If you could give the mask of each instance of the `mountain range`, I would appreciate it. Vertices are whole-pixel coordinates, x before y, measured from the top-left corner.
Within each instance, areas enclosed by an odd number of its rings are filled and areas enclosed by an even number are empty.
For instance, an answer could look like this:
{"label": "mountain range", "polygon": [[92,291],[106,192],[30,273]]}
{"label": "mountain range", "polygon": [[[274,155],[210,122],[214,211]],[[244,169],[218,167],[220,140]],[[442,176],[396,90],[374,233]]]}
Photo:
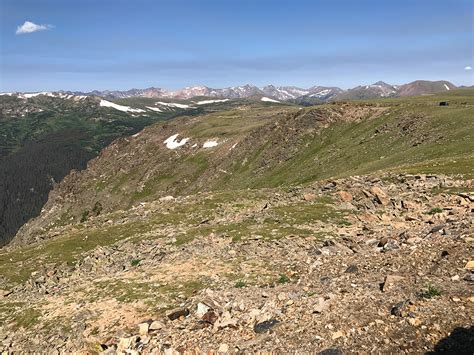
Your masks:
{"label": "mountain range", "polygon": [[196,97],[210,97],[234,99],[258,96],[267,96],[279,100],[296,100],[300,103],[305,100],[325,102],[339,100],[364,99],[387,97],[398,97],[423,95],[446,91],[457,88],[454,84],[447,81],[434,81],[419,80],[401,85],[394,85],[379,81],[370,85],[362,85],[346,90],[337,87],[315,86],[308,88],[301,88],[294,86],[280,86],[270,85],[259,87],[248,84],[240,86],[221,88],[212,88],[205,86],[192,86],[174,91],[153,87],[142,89],[132,89],[123,91],[117,90],[95,90],[90,92],[68,91],[62,91],[62,93],[69,94],[91,96],[97,96],[112,99],[116,99],[137,97],[171,99],[180,99],[184,100]]}

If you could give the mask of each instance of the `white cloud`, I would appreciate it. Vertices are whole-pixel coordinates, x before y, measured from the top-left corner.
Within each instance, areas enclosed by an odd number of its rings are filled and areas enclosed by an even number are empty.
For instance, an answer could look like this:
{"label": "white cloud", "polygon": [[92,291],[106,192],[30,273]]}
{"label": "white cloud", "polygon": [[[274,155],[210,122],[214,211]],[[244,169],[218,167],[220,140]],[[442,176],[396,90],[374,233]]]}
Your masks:
{"label": "white cloud", "polygon": [[25,21],[23,25],[17,27],[16,34],[24,34],[31,33],[39,31],[51,29],[54,26],[48,25],[39,25],[29,21]]}
{"label": "white cloud", "polygon": [[472,70],[472,67],[471,66],[467,66],[463,69],[466,70]]}

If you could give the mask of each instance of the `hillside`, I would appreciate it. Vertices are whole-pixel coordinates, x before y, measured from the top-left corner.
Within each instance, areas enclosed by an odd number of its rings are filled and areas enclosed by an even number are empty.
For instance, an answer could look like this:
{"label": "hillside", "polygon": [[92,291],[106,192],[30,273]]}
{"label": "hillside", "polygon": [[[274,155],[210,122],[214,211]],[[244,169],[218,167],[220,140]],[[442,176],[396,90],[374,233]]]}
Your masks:
{"label": "hillside", "polygon": [[[215,351],[342,352],[450,351],[463,354],[473,347],[469,329],[473,321],[472,210],[474,206],[474,89],[462,89],[435,95],[333,103],[306,108],[254,98],[214,102],[207,97],[179,104],[192,106],[171,119],[153,123],[135,134],[116,139],[87,164],[86,170],[71,172],[52,189],[40,215],[23,226],[10,245],[0,250],[0,331],[4,350],[115,352]],[[127,98],[113,103],[145,111],[150,98]],[[448,101],[450,106],[439,106],[440,101]]]}
{"label": "hillside", "polygon": [[456,87],[451,83],[447,81],[430,81],[418,80],[411,83],[399,86],[397,89],[399,96],[414,96],[427,94],[431,94],[456,89]]}
{"label": "hillside", "polygon": [[[245,104],[234,109],[198,116],[185,116],[149,127],[136,136],[117,141],[103,151],[99,157],[91,162],[87,170],[69,175],[53,192],[42,216],[24,227],[19,235],[29,235],[39,227],[44,228],[51,223],[78,222],[91,212],[97,202],[107,212],[119,209],[127,209],[143,201],[153,200],[168,195],[192,194],[200,191],[285,186],[300,184],[324,178],[367,174],[375,171],[401,169],[408,171],[473,174],[472,154],[474,150],[472,116],[473,91],[459,91],[466,96],[453,95],[448,107],[438,107],[438,102],[450,96],[393,100],[386,103],[377,102],[335,104],[304,109],[276,104]],[[170,148],[167,141],[174,140],[184,145]]]}
{"label": "hillside", "polygon": [[[186,112],[198,114],[210,109],[210,105],[194,105],[184,102],[158,102],[152,99],[132,99],[114,103],[94,97],[77,96],[66,94],[44,92],[46,93],[0,95],[0,246],[9,241],[16,233],[19,227],[29,219],[38,215],[46,201],[50,190],[73,170],[81,170],[85,168],[88,161],[96,156],[101,150],[118,137],[133,135],[145,127],[155,122],[168,119]],[[212,105],[214,110],[218,106]]]}

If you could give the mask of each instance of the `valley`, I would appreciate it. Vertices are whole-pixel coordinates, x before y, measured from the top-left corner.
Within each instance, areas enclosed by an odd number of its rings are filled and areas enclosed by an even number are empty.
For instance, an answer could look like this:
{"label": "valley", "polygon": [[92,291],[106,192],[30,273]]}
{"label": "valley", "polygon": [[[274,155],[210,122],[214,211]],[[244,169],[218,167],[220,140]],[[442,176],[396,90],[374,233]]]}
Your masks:
{"label": "valley", "polygon": [[[0,221],[0,246],[9,242],[23,224],[31,218],[37,216],[46,202],[51,189],[72,171],[85,169],[88,161],[97,156],[101,150],[117,138],[133,135],[152,123],[168,119],[187,111],[189,105],[181,104],[171,106],[166,101],[159,105],[153,100],[134,102],[135,109],[97,98],[45,92],[33,94],[0,94]],[[206,108],[192,109],[197,112],[205,112]]]}

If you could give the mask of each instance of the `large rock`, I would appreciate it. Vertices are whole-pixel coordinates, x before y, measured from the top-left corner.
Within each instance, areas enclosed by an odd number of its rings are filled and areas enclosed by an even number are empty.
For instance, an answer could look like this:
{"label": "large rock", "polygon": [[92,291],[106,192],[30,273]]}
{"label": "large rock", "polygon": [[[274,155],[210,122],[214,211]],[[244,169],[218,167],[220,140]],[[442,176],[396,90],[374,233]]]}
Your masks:
{"label": "large rock", "polygon": [[147,335],[149,330],[150,324],[146,322],[138,324],[139,332],[139,333],[141,336],[145,336]]}
{"label": "large rock", "polygon": [[388,205],[390,201],[387,195],[380,187],[376,186],[373,186],[371,190],[372,194],[375,196],[377,201],[381,204],[385,206]]}
{"label": "large rock", "polygon": [[201,302],[197,304],[196,316],[200,318],[209,311],[213,309],[209,306]]}
{"label": "large rock", "polygon": [[303,196],[304,200],[309,202],[313,201],[318,197],[313,193],[305,193]]}
{"label": "large rock", "polygon": [[345,202],[351,202],[353,199],[353,195],[346,191],[339,191],[338,193],[341,199]]}
{"label": "large rock", "polygon": [[174,310],[173,310],[167,314],[167,316],[171,321],[178,319],[182,317],[186,317],[190,314],[189,309],[185,308],[179,308]]}
{"label": "large rock", "polygon": [[472,270],[474,270],[474,260],[470,260],[470,262],[469,260],[465,266],[465,269]]}

